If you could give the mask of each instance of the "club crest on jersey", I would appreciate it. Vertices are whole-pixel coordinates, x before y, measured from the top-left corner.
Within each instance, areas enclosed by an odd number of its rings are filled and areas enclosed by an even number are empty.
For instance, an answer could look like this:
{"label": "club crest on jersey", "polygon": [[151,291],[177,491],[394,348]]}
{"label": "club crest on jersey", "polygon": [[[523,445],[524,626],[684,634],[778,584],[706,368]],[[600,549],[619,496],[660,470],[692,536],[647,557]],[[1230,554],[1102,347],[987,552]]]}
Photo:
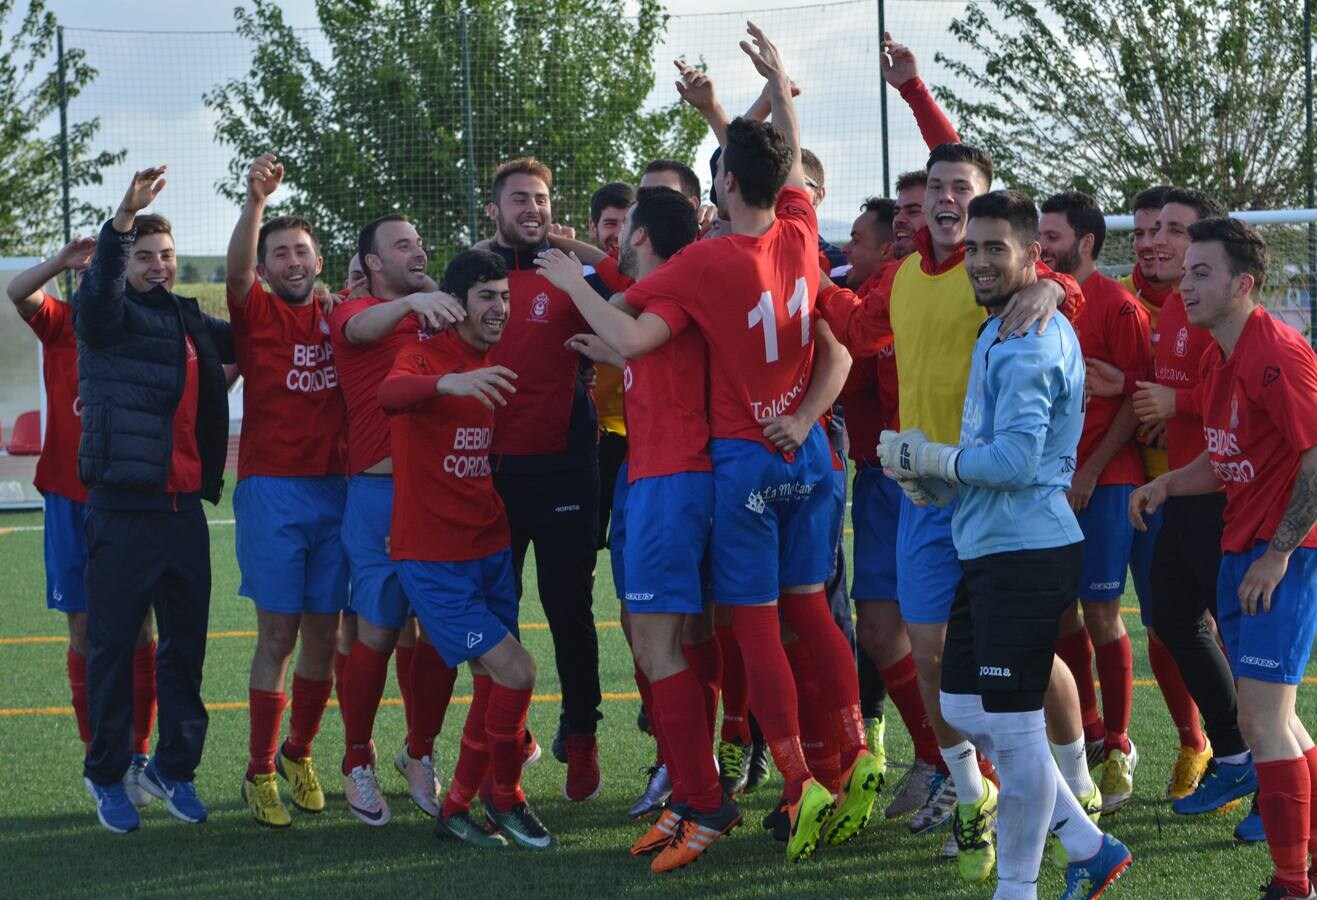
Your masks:
{"label": "club crest on jersey", "polygon": [[550,302],[550,297],[545,292],[541,292],[532,300],[531,313],[532,318],[542,320],[546,318]]}
{"label": "club crest on jersey", "polygon": [[321,332],[326,335],[330,335],[330,327],[326,319],[321,319],[319,325]]}
{"label": "club crest on jersey", "polygon": [[468,632],[466,636],[466,645],[468,649],[474,648],[483,641],[483,633],[472,632]]}
{"label": "club crest on jersey", "polygon": [[1177,335],[1174,347],[1174,352],[1176,356],[1183,357],[1187,355],[1189,334],[1187,327],[1181,326]]}
{"label": "club crest on jersey", "polygon": [[1239,417],[1238,413],[1239,403],[1237,394],[1232,394],[1231,407],[1229,422],[1229,428],[1232,430],[1238,428],[1239,424]]}

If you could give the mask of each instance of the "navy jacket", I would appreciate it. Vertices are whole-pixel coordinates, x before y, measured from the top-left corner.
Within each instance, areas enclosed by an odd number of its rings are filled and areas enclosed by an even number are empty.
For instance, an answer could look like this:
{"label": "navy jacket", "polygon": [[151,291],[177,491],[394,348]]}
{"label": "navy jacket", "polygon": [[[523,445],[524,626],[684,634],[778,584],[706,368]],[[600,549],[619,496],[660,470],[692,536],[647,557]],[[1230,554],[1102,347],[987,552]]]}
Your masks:
{"label": "navy jacket", "polygon": [[197,353],[199,383],[196,434],[202,465],[202,498],[217,503],[221,493],[228,438],[227,384],[221,364],[234,362],[234,348],[229,323],[203,314],[194,298],[181,297],[158,287],[141,294],[126,284],[125,273],[136,231],[120,234],[108,221],[101,231],[93,258],[72,301],[77,345],[82,434],[79,450],[79,476],[89,489],[89,504],[100,508],[167,509],[198,502],[195,495],[181,498],[164,493],[173,449],[173,418],[184,389],[186,366],[185,332],[191,338]]}

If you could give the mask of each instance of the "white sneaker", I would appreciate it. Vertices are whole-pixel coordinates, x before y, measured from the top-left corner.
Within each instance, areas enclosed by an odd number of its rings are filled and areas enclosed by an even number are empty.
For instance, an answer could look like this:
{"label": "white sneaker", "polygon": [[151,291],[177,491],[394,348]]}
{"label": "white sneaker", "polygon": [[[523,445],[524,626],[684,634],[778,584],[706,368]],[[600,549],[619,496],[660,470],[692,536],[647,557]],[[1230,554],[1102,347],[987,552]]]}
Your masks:
{"label": "white sneaker", "polygon": [[146,755],[135,755],[123,779],[123,786],[128,797],[135,807],[143,808],[149,805],[154,798],[141,784],[141,778],[149,760]]}
{"label": "white sneaker", "polygon": [[411,757],[405,747],[397,752],[394,759],[395,766],[407,781],[410,795],[418,807],[431,817],[438,817],[440,810],[440,796],[442,788],[434,767],[432,757],[427,755],[418,760]]}
{"label": "white sneaker", "polygon": [[373,766],[357,766],[349,774],[344,776],[344,794],[350,810],[356,817],[366,824],[373,826],[382,826],[388,823],[391,817],[389,808],[381,793]]}
{"label": "white sneaker", "polygon": [[936,766],[916,759],[896,786],[896,795],[885,809],[885,818],[898,818],[919,809],[927,800],[933,789],[929,783],[929,778],[937,773]]}
{"label": "white sneaker", "polygon": [[924,804],[914,815],[908,825],[910,832],[914,834],[922,834],[944,824],[954,812],[957,800],[953,778],[949,775],[943,775],[935,771],[929,780],[930,793]]}

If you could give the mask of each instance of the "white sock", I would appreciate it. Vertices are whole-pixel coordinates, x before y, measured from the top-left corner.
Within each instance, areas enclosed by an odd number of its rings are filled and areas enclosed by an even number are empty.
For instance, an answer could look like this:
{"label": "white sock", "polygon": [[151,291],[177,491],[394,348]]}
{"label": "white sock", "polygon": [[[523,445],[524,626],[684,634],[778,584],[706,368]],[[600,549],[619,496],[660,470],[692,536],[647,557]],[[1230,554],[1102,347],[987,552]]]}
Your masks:
{"label": "white sock", "polygon": [[1070,861],[1081,861],[1093,857],[1101,848],[1102,833],[1094,823],[1090,820],[1056,767],[1054,767],[1054,803],[1048,827],[1062,843]]}
{"label": "white sock", "polygon": [[1084,737],[1081,731],[1080,737],[1074,741],[1066,744],[1049,743],[1052,755],[1063,779],[1076,798],[1082,797],[1092,793],[1094,786],[1088,769]]}
{"label": "white sock", "polygon": [[1217,762],[1222,764],[1237,765],[1247,763],[1251,757],[1251,750],[1247,750],[1242,753],[1216,757]]}
{"label": "white sock", "polygon": [[988,734],[981,697],[976,694],[951,694],[939,692],[939,706],[945,721],[958,731],[969,741],[974,744],[978,751],[986,757],[992,758],[991,738]]}
{"label": "white sock", "polygon": [[986,712],[985,718],[996,752],[996,763],[1001,783],[998,805],[997,838],[998,896],[1004,898],[1034,898],[1049,820],[1055,804],[1055,783],[1065,785],[1048,751],[1043,712],[1039,710],[1002,713]]}
{"label": "white sock", "polygon": [[968,741],[963,742],[950,748],[940,748],[941,754],[953,778],[958,802],[967,805],[976,803],[984,796],[983,777],[978,767],[977,756],[974,745]]}

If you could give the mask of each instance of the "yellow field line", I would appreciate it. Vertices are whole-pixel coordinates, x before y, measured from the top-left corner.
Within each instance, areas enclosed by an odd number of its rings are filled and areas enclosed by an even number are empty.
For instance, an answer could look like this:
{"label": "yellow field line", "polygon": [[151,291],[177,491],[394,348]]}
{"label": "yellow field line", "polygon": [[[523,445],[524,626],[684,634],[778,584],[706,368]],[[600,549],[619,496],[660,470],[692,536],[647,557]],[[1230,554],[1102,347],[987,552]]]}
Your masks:
{"label": "yellow field line", "polygon": [[[67,643],[68,636],[57,636],[0,637],[0,646],[11,645],[27,645],[58,644]],[[256,638],[257,632],[253,630],[240,630],[236,631],[213,632],[208,634],[208,639],[247,638]],[[523,630],[539,631],[548,629],[548,623],[522,623],[519,627]],[[601,621],[596,623],[596,628],[611,629],[620,627],[620,621]]]}

